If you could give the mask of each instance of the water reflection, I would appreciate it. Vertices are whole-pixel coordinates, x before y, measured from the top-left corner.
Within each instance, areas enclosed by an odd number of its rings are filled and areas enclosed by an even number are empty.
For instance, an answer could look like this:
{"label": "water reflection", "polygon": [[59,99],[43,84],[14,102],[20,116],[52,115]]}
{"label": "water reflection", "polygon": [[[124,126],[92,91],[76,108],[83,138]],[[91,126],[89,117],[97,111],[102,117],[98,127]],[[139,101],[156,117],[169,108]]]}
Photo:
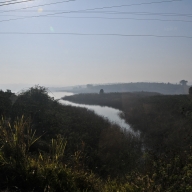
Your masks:
{"label": "water reflection", "polygon": [[97,105],[93,105],[77,104],[69,101],[63,100],[60,99],[60,98],[66,96],[73,95],[73,93],[63,92],[54,92],[49,94],[50,96],[56,98],[54,99],[59,99],[59,102],[64,105],[69,105],[77,107],[81,107],[86,108],[95,112],[96,114],[101,116],[107,119],[112,123],[114,123],[120,126],[121,128],[126,129],[132,131],[130,127],[125,121],[124,119],[121,119],[119,115],[123,113],[122,111],[109,107],[105,107]]}

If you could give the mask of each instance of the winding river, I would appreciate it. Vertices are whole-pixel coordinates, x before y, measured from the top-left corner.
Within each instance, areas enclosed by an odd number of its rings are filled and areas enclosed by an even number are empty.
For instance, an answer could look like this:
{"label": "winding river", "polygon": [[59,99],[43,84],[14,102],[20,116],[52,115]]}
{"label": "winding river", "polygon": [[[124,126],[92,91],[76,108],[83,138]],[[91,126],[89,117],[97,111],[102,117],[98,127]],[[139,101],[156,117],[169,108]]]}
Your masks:
{"label": "winding river", "polygon": [[65,92],[50,92],[49,95],[55,99],[60,99],[59,102],[64,105],[71,105],[71,106],[87,108],[88,110],[92,110],[93,111],[98,115],[102,116],[102,117],[107,119],[108,120],[112,123],[114,123],[118,125],[123,129],[126,129],[132,132],[133,132],[131,128],[130,129],[130,125],[126,123],[124,119],[120,118],[120,114],[123,114],[123,112],[119,110],[109,107],[106,106],[92,105],[79,104],[71,102],[66,100],[62,100],[61,98],[65,96],[69,96],[74,94],[73,93]]}

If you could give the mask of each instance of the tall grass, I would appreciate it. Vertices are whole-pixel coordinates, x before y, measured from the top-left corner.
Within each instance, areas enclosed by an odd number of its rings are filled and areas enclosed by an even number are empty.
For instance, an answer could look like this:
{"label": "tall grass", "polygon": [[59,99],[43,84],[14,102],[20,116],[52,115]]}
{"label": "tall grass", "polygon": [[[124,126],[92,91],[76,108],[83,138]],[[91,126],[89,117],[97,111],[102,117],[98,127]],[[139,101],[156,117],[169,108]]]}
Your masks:
{"label": "tall grass", "polygon": [[[51,139],[49,147],[49,153],[44,152],[34,153],[34,154],[30,152],[30,147],[41,138],[39,137],[35,137],[35,131],[31,129],[29,122],[23,118],[16,120],[12,126],[8,120],[2,119],[0,123],[0,190],[17,191],[44,191],[48,192],[57,191],[70,191],[74,192],[83,191],[102,191],[103,185],[102,181],[92,173],[83,169],[76,169],[68,167],[68,164],[64,162],[64,154],[65,148],[67,143],[65,139],[58,135],[56,139]],[[74,163],[77,164],[78,160],[76,159]],[[75,152],[75,156],[77,156]]]}
{"label": "tall grass", "polygon": [[87,169],[80,164],[79,160],[84,153],[80,150],[74,153],[74,166],[65,161],[64,157],[67,141],[60,134],[54,139],[50,139],[49,152],[41,151],[33,153],[30,151],[30,147],[42,138],[35,136],[35,131],[31,129],[29,120],[25,120],[23,116],[21,119],[18,119],[11,125],[8,120],[2,119],[0,122],[0,190],[15,191],[22,191],[57,192],[63,191],[74,192],[132,192],[175,191],[192,191],[192,155],[186,152],[186,158],[183,158],[177,157],[168,160],[164,157],[159,156],[156,160],[148,155],[144,159],[146,162],[145,166],[150,168],[144,173],[140,173],[135,170],[127,176],[126,174],[124,179],[120,178],[103,180]]}

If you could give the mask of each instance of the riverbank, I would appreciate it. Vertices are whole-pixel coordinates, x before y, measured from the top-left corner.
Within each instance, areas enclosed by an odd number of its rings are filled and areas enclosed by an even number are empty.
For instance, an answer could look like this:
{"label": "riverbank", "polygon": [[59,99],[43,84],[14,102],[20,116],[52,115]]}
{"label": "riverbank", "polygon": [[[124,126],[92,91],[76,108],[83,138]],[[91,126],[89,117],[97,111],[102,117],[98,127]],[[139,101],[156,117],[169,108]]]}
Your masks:
{"label": "riverbank", "polygon": [[[189,150],[189,146],[192,145],[191,140],[192,132],[191,128],[192,120],[192,98],[188,95],[162,95],[155,93],[140,92],[136,93],[117,93],[95,94],[81,94],[63,98],[72,102],[88,104],[114,107],[123,111],[125,116],[122,116],[131,126],[135,131],[139,130],[143,136],[145,140],[146,145],[150,148],[156,150],[154,151],[161,152],[167,150],[174,150],[182,152],[184,150]],[[181,143],[181,138],[183,139]]]}
{"label": "riverbank", "polygon": [[[123,129],[129,130],[130,132],[134,132],[133,131],[130,127],[130,125],[125,122],[126,121],[119,116],[122,116],[123,114],[123,112],[117,109],[110,107],[103,106],[97,105],[87,105],[75,103],[66,100],[60,99],[66,96],[71,96],[75,94],[68,92],[50,92],[49,95],[50,97],[54,97],[55,101],[56,100],[63,105],[77,107],[85,108],[89,110],[94,112],[95,114],[100,116],[107,120],[113,125],[115,124]],[[133,133],[136,134],[138,133]]]}
{"label": "riverbank", "polygon": [[129,98],[133,101],[134,100],[138,98],[146,97],[151,96],[160,95],[159,93],[143,92],[138,92],[132,93],[128,92],[124,92],[122,93],[107,93],[103,94],[91,93],[84,94],[84,93],[79,94],[75,94],[72,96],[66,96],[62,99],[67,100],[76,103],[81,104],[96,105],[112,107],[123,111],[125,104]]}

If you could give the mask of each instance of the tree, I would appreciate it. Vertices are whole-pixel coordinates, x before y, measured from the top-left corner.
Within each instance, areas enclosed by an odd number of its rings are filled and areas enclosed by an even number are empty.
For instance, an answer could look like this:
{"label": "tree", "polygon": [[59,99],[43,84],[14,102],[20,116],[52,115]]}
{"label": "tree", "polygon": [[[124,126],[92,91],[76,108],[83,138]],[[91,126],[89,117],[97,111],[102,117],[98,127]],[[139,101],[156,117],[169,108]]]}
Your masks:
{"label": "tree", "polygon": [[189,90],[189,94],[192,95],[192,87],[190,87]]}
{"label": "tree", "polygon": [[184,86],[189,82],[185,80],[181,80],[180,83],[183,87]]}
{"label": "tree", "polygon": [[102,88],[100,91],[100,94],[104,94],[104,90]]}

